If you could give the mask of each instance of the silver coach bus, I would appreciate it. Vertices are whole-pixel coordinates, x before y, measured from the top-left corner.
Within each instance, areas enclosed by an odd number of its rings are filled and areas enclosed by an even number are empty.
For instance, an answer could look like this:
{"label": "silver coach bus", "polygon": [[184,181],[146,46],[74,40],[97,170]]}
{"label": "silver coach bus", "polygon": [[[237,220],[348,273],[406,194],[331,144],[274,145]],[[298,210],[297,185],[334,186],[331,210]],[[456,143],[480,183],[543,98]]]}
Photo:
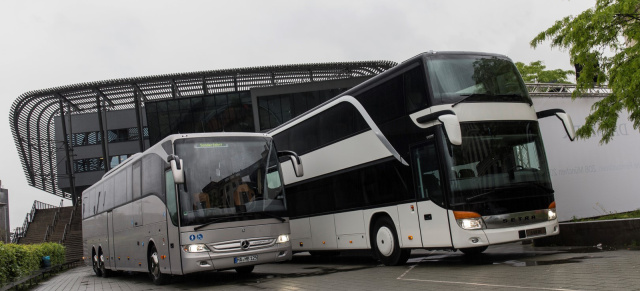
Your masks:
{"label": "silver coach bus", "polygon": [[209,133],[171,135],[142,153],[136,154],[104,175],[102,179],[82,193],[82,203],[84,258],[92,265],[96,275],[106,277],[113,271],[148,272],[156,285],[166,283],[170,276],[207,271],[233,269],[240,273],[250,273],[256,264],[290,260],[292,255],[284,190],[279,158],[290,159],[298,175],[302,176],[302,166],[295,152],[277,152],[271,136],[254,133]]}

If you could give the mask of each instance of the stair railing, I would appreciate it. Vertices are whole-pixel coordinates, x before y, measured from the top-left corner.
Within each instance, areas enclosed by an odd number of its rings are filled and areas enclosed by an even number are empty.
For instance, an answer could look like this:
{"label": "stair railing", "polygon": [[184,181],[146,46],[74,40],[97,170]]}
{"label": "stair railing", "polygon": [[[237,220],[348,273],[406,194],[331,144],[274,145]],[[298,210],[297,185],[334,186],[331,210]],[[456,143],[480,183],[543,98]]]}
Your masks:
{"label": "stair railing", "polygon": [[75,212],[77,207],[77,202],[76,205],[73,206],[72,210],[71,215],[68,222],[65,226],[63,234],[59,242],[61,245],[66,240],[66,236],[71,227],[71,226]]}
{"label": "stair railing", "polygon": [[34,201],[31,211],[26,214],[25,220],[22,227],[17,227],[14,232],[14,236],[12,242],[14,243],[18,243],[19,239],[25,237],[30,223],[32,222],[36,212],[36,210],[41,209],[46,209],[55,208],[55,206],[35,200]]}

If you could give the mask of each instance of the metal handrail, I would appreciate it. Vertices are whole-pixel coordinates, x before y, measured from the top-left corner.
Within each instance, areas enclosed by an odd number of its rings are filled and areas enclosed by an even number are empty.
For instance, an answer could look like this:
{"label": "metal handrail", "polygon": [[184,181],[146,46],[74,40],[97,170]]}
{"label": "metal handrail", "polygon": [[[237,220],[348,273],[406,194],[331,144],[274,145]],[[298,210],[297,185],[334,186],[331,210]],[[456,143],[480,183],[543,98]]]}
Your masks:
{"label": "metal handrail", "polygon": [[69,231],[73,220],[77,206],[77,202],[76,205],[73,206],[72,210],[71,215],[68,222],[65,226],[63,234],[59,242],[61,244],[65,241],[68,229]]}
{"label": "metal handrail", "polygon": [[12,242],[17,243],[19,239],[25,236],[28,229],[29,225],[33,220],[36,210],[41,209],[50,209],[56,206],[35,200],[34,201],[31,211],[26,214],[25,220],[22,227],[17,227],[14,232],[14,236]]}

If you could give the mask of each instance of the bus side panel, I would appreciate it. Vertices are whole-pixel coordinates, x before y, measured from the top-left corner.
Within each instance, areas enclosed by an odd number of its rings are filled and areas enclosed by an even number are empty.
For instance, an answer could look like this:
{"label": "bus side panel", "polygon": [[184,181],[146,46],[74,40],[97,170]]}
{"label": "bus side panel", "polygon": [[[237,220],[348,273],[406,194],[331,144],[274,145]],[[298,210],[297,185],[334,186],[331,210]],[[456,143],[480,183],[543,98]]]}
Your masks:
{"label": "bus side panel", "polygon": [[[375,214],[388,215],[393,221],[397,233],[400,228],[398,212],[397,211],[397,206],[390,206],[386,207],[376,208],[364,210],[364,217],[366,225],[366,231],[365,238],[367,241],[367,247],[371,249],[371,243],[370,239],[371,235],[371,231],[375,232],[377,229],[373,229],[375,222],[371,220]],[[404,247],[401,240],[399,239],[400,247]]]}
{"label": "bus side panel", "polygon": [[117,270],[117,261],[115,258],[115,251],[114,230],[114,222],[113,211],[108,211],[110,212],[107,212],[108,231],[109,245],[109,257],[107,266],[108,266],[113,270]]}
{"label": "bus side panel", "polygon": [[313,249],[313,243],[311,234],[310,219],[308,218],[302,218],[300,219],[296,219],[290,220],[291,236],[292,247],[294,251],[305,251],[309,249]]}
{"label": "bus side panel", "polygon": [[338,249],[361,249],[366,248],[365,227],[363,215],[363,211],[362,210],[348,212],[335,214],[334,216],[336,229],[336,233],[338,237]]}
{"label": "bus side panel", "polygon": [[[419,248],[423,246],[422,244],[420,224],[420,219],[425,219],[418,214],[418,208],[415,202],[411,203],[397,205],[400,227],[397,231],[402,246],[406,248]],[[448,227],[448,224],[444,225]]]}
{"label": "bus side panel", "polygon": [[[170,259],[162,259],[162,256],[169,257],[169,247],[167,242],[166,209],[164,202],[157,196],[153,195],[144,198],[142,201],[144,227],[147,231],[147,242],[153,242],[158,253],[161,272],[167,274],[172,274],[171,270]],[[149,245],[146,245],[145,250],[146,255]],[[143,265],[148,262],[147,261],[146,256]]]}
{"label": "bus side panel", "polygon": [[335,222],[333,213],[329,215],[325,215],[313,217],[310,218],[311,232],[312,237],[313,249],[318,250],[333,250],[337,249],[337,243]]}
{"label": "bus side panel", "polygon": [[95,239],[95,243],[98,252],[101,248],[104,258],[104,262],[108,264],[107,257],[109,254],[109,248],[108,229],[107,225],[108,223],[107,218],[107,214],[108,213],[104,212],[94,217],[96,218],[93,227],[96,235]]}
{"label": "bus side panel", "polygon": [[130,259],[127,261],[127,257],[131,255],[129,250],[127,248],[129,244],[127,240],[127,235],[132,228],[133,223],[131,218],[128,214],[130,209],[132,208],[131,204],[125,204],[113,210],[114,230],[114,234],[113,238],[114,242],[114,257],[118,270],[129,270],[130,264]]}
{"label": "bus side panel", "polygon": [[167,229],[167,241],[169,248],[169,259],[171,267],[171,275],[183,275],[182,266],[181,250],[180,235],[180,229],[172,223],[170,219],[167,219],[166,227]]}
{"label": "bus side panel", "polygon": [[[448,214],[449,211],[437,205],[431,201],[420,201],[418,204],[419,219],[422,232],[422,242],[424,247],[451,247],[452,245]],[[451,217],[454,221],[452,225],[456,223],[455,227],[460,228],[452,215]],[[425,219],[425,217],[429,217],[429,219]]]}

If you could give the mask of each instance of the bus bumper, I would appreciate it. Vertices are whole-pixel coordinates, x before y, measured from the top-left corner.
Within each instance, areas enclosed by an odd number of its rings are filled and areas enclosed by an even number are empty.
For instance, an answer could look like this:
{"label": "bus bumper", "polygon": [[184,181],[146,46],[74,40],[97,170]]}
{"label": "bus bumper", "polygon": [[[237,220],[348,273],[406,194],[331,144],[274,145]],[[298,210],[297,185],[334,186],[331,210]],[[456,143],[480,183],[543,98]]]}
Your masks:
{"label": "bus bumper", "polygon": [[488,229],[476,230],[465,230],[458,226],[454,220],[450,225],[451,233],[453,241],[453,247],[458,249],[465,248],[469,248],[514,242],[559,234],[558,220],[552,220],[550,221],[527,225],[512,227]]}
{"label": "bus bumper", "polygon": [[271,247],[264,249],[219,253],[214,252],[192,253],[183,252],[182,263],[184,274],[207,271],[231,269],[246,266],[285,261],[292,259],[292,254],[291,245],[289,241],[285,243],[278,243]]}

